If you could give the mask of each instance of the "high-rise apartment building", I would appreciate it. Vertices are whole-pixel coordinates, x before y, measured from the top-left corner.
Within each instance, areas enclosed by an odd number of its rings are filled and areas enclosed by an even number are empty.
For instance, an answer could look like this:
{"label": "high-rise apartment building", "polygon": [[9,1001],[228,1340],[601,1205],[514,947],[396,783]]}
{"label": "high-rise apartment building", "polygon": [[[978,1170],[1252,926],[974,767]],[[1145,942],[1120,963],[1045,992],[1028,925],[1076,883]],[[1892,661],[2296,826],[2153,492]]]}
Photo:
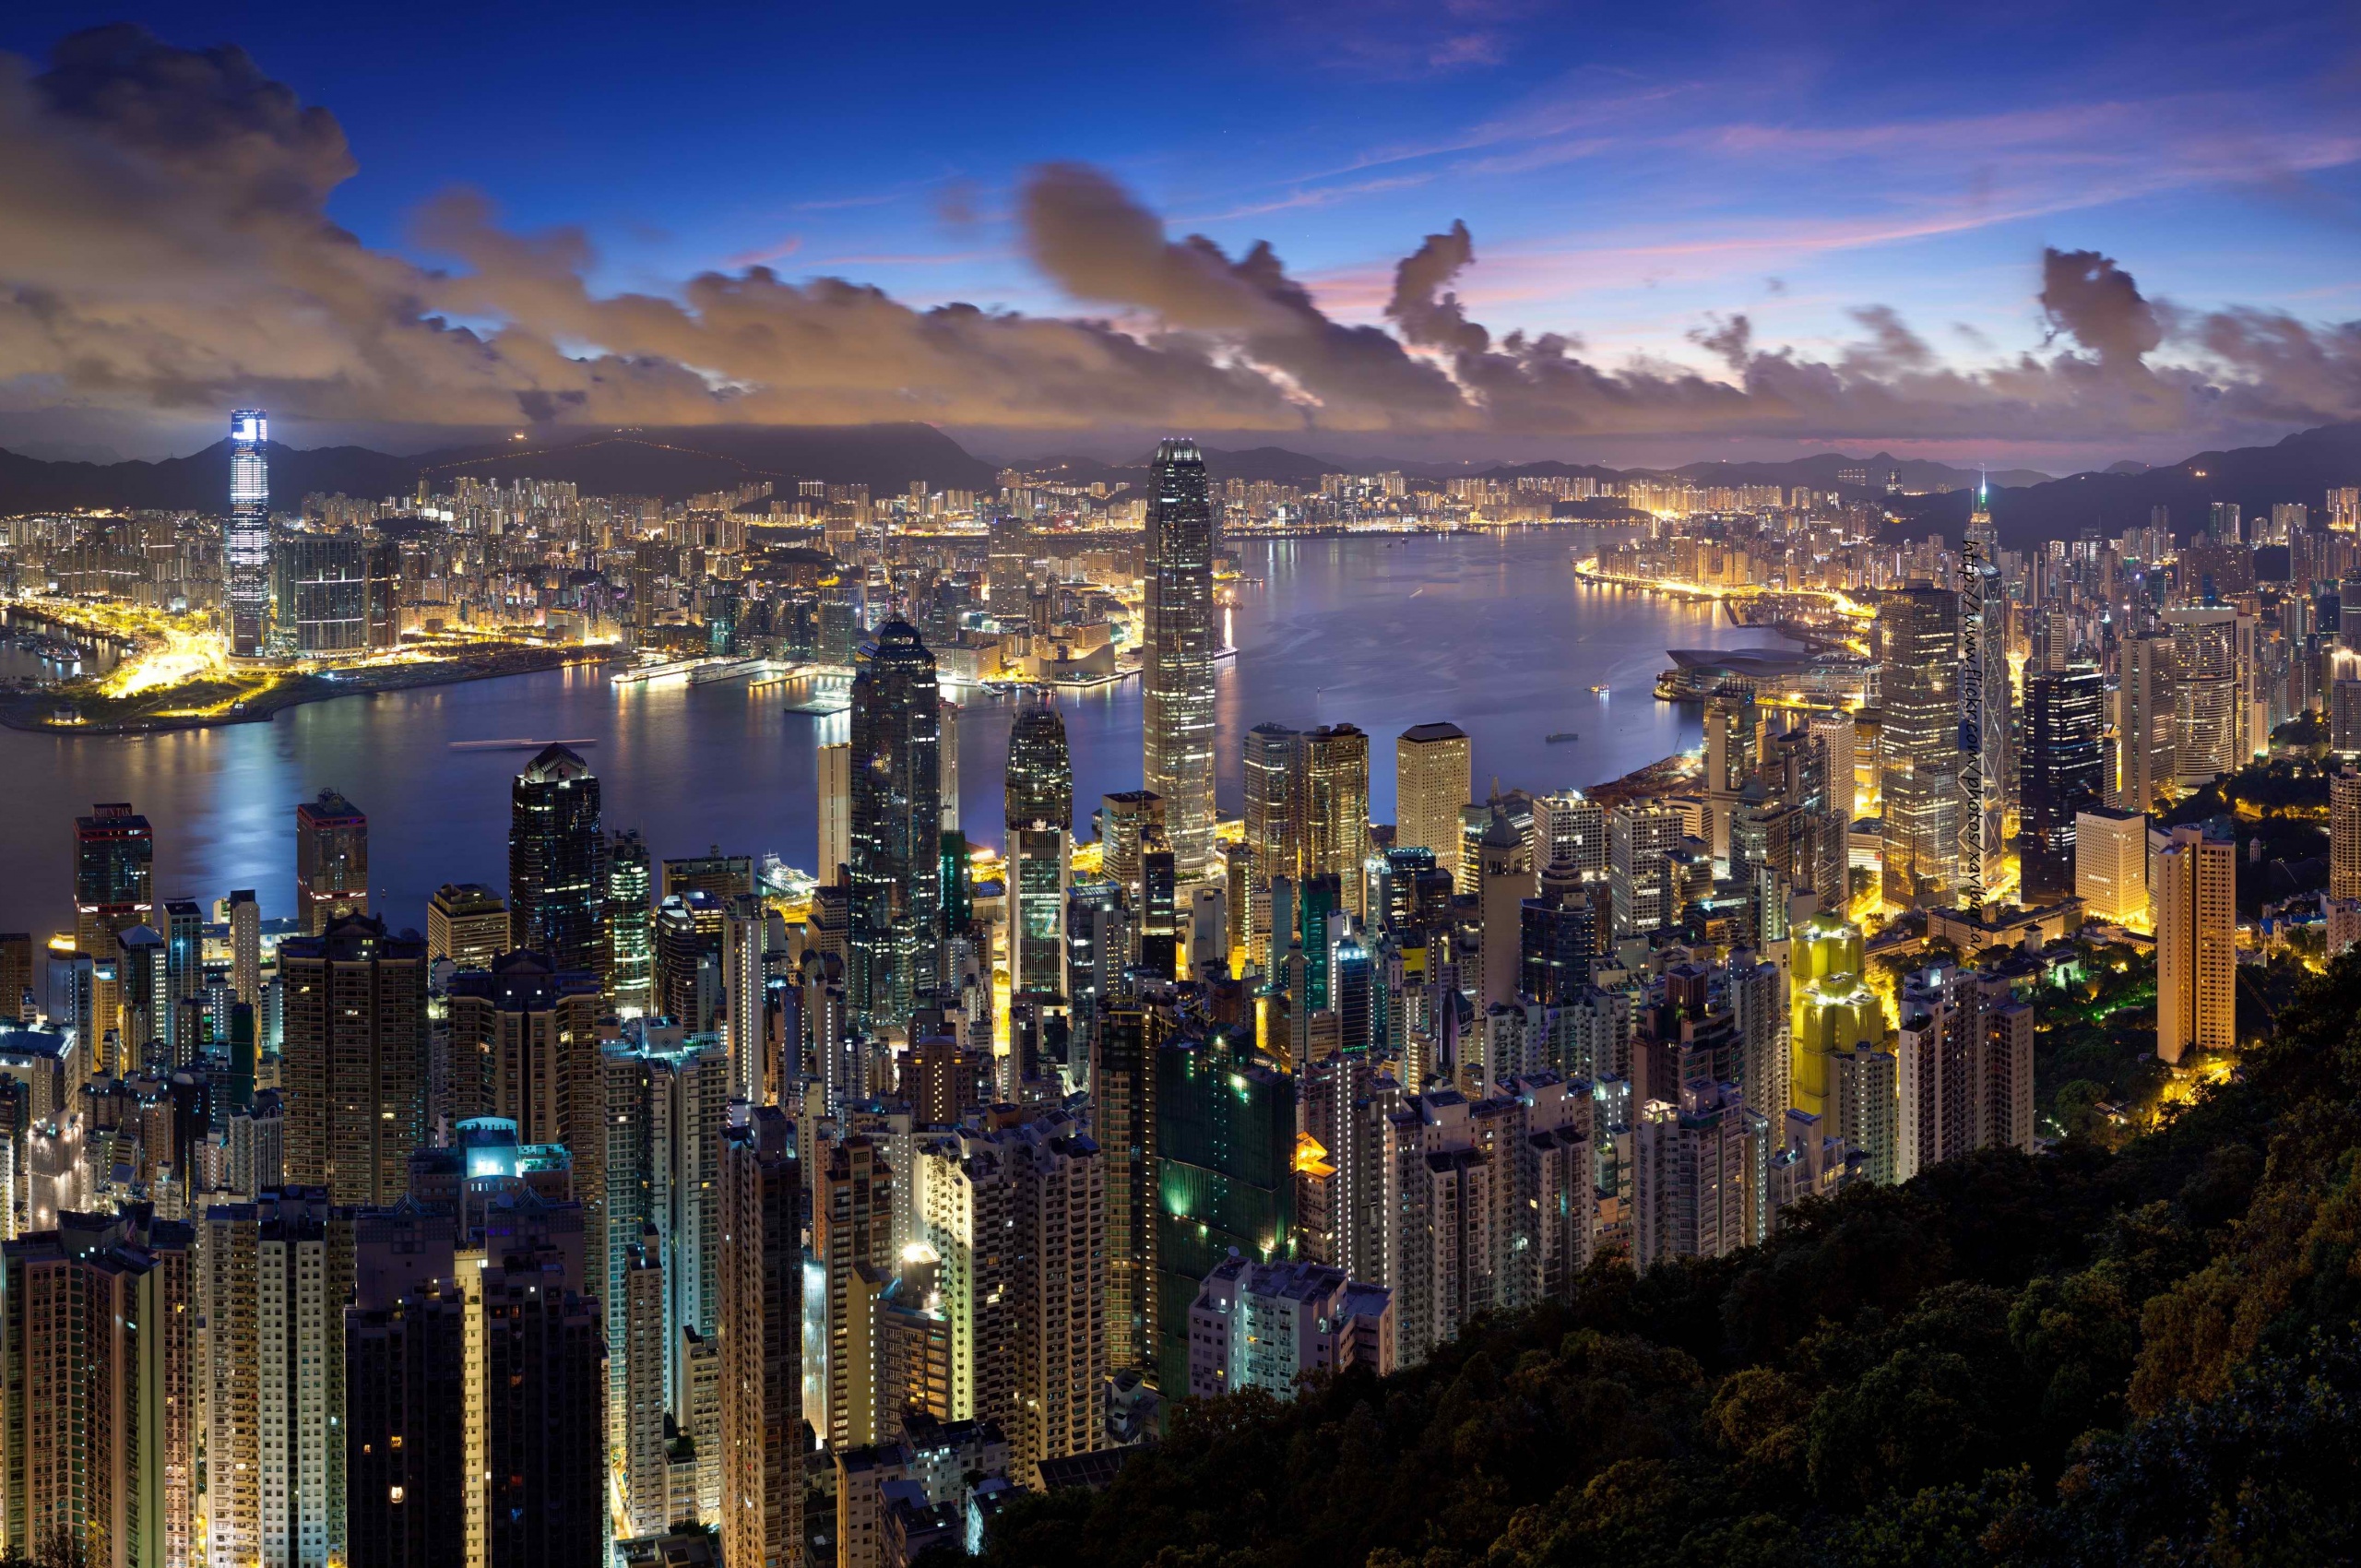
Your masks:
{"label": "high-rise apartment building", "polygon": [[1734,1085],[1700,1080],[1680,1086],[1677,1102],[1651,1099],[1643,1107],[1632,1131],[1635,1166],[1632,1261],[1641,1271],[1669,1259],[1719,1257],[1762,1241],[1769,1233],[1769,1162],[1773,1149],[1770,1123]]}
{"label": "high-rise apartment building", "polygon": [[1215,658],[1217,648],[1212,583],[1214,520],[1204,460],[1193,441],[1168,440],[1160,444],[1150,467],[1144,589],[1143,664],[1144,788],[1164,798],[1177,877],[1185,885],[1202,877],[1211,865],[1215,818]]}
{"label": "high-rise apartment building", "polygon": [[585,760],[560,743],[541,751],[514,780],[509,851],[510,947],[543,954],[556,970],[599,972],[605,900],[599,785]]}
{"label": "high-rise apartment building", "polygon": [[1100,1005],[1094,1026],[1089,1075],[1097,1138],[1104,1151],[1109,1290],[1108,1325],[1110,1364],[1119,1371],[1153,1369],[1157,1352],[1157,1313],[1158,1183],[1158,1053],[1167,1028],[1164,1012],[1126,1000]]}
{"label": "high-rise apartment building", "polygon": [[431,896],[428,907],[427,944],[429,960],[450,958],[457,970],[489,969],[493,958],[510,950],[511,929],[507,902],[481,885],[471,884],[444,884]]}
{"label": "high-rise apartment building", "polygon": [[1012,725],[1004,783],[1004,817],[1008,867],[1010,969],[1014,992],[1059,995],[1065,992],[1065,920],[1074,802],[1071,762],[1062,721],[1053,705],[1043,701],[1027,706]]}
{"label": "high-rise apartment building", "polygon": [[2211,837],[2202,826],[2173,827],[2166,846],[2153,857],[2151,891],[2154,909],[2157,964],[2157,1056],[2177,1066],[2194,1050],[2228,1051],[2236,1046],[2236,845],[2232,839]]}
{"label": "high-rise apartment building", "polygon": [[368,826],[366,815],[336,790],[323,790],[316,800],[300,803],[296,809],[297,916],[301,930],[307,934],[321,934],[331,919],[369,912],[368,871]]}
{"label": "high-rise apartment building", "polygon": [[1465,732],[1449,721],[1416,725],[1396,738],[1395,847],[1430,849],[1438,866],[1457,876],[1460,856],[1459,810],[1473,799],[1472,745]]}
{"label": "high-rise apartment building", "polygon": [[1919,582],[1889,590],[1880,598],[1876,625],[1882,712],[1880,766],[1882,805],[1884,898],[1907,906],[1950,893],[1958,884],[1957,826],[1962,804],[1958,784],[1960,753],[1958,598],[1952,590]]}
{"label": "high-rise apartment building", "polygon": [[345,1305],[354,1279],[352,1209],[331,1205],[319,1191],[291,1188],[263,1193],[256,1201],[209,1206],[203,1216],[202,1312],[206,1327],[207,1522],[211,1568],[243,1568],[256,1562],[319,1568],[345,1560],[347,1517]]}
{"label": "high-rise apartment building", "polygon": [[840,1449],[890,1440],[899,1411],[879,1409],[872,1348],[857,1331],[870,1281],[887,1278],[896,1261],[892,1241],[896,1206],[908,1201],[898,1186],[910,1173],[896,1171],[874,1139],[858,1134],[832,1143],[815,1167],[813,1187],[813,1255],[825,1278],[826,1339],[818,1347],[824,1409],[806,1413],[832,1448]]}
{"label": "high-rise apartment building", "polygon": [[1929,1168],[1982,1147],[2011,1147],[2031,1153],[2034,1137],[2034,1012],[2031,1004],[2012,999],[2004,981],[1938,968],[1909,980],[1902,990],[1896,1048],[1899,1111],[1895,1180],[1906,1181]]}
{"label": "high-rise apartment building", "polygon": [[1252,1039],[1216,1031],[1184,1034],[1162,1042],[1157,1052],[1156,1351],[1161,1388],[1177,1391],[1187,1387],[1189,1313],[1204,1278],[1235,1249],[1256,1261],[1284,1261],[1294,1254],[1297,1082],[1252,1052]]}
{"label": "high-rise apartment building", "polygon": [[906,1029],[919,992],[937,985],[940,957],[941,705],[935,661],[909,624],[896,620],[884,625],[852,688],[850,773],[850,932],[846,991],[854,1019],[865,1030]]}
{"label": "high-rise apartment building", "polygon": [[1806,723],[1810,737],[1825,748],[1828,809],[1838,814],[1848,826],[1857,814],[1857,726],[1852,714],[1844,711],[1812,713]]}
{"label": "high-rise apartment building", "polygon": [[285,1176],[292,1184],[326,1190],[332,1203],[357,1206],[388,1206],[408,1190],[408,1158],[426,1141],[426,1092],[429,1081],[428,961],[425,943],[411,933],[393,935],[374,917],[353,916],[332,921],[321,935],[288,938],[279,944],[279,968],[285,994],[281,1079],[285,1103]]}
{"label": "high-rise apartment building", "polygon": [[1390,1291],[1380,1286],[1353,1281],[1345,1269],[1308,1261],[1264,1265],[1234,1255],[1209,1275],[1192,1308],[1190,1398],[1206,1398],[1252,1387],[1280,1399],[1292,1399],[1306,1378],[1366,1367],[1382,1376],[1394,1371],[1394,1324]]}
{"label": "high-rise apartment building", "polygon": [[2048,904],[2074,894],[2076,879],[2076,833],[2079,814],[2098,805],[2103,798],[2105,695],[2102,677],[2094,667],[2076,666],[2031,673],[2026,680],[2020,826],[2021,902],[2028,907]]}
{"label": "high-rise apartment building", "polygon": [[1609,816],[1610,850],[1609,866],[1614,930],[1616,936],[1645,934],[1679,915],[1672,859],[1679,850],[1686,833],[1683,816],[1678,806],[1655,801],[1642,801],[1616,807]]}
{"label": "high-rise apartment building", "polygon": [[2361,773],[2346,769],[2331,775],[2330,781],[2330,816],[2331,862],[2329,897],[2336,900],[2361,899]]}
{"label": "high-rise apartment building", "polygon": [[801,1211],[801,1184],[793,1123],[777,1107],[764,1106],[724,1134],[720,1174],[722,1245],[719,1307],[722,1432],[722,1537],[725,1561],[734,1568],[796,1568],[802,1562],[801,1343],[803,1279]]}
{"label": "high-rise apartment building", "polygon": [[231,457],[230,512],[223,531],[221,618],[226,649],[232,657],[250,658],[264,654],[269,628],[270,528],[268,512],[267,419],[264,410],[242,410],[231,412],[230,426]]}

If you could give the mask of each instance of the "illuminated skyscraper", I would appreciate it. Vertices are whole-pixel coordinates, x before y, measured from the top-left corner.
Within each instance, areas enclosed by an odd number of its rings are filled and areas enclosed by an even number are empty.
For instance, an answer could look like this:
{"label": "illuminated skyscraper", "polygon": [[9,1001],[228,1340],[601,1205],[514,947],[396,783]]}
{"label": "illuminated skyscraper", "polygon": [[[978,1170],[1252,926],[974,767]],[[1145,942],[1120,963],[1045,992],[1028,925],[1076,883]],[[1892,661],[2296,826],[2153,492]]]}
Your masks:
{"label": "illuminated skyscraper", "polygon": [[1472,753],[1468,737],[1455,723],[1437,722],[1414,726],[1396,739],[1395,847],[1428,849],[1433,852],[1437,865],[1457,876],[1461,851],[1460,808],[1472,800]]}
{"label": "illuminated skyscraper", "polygon": [[1956,830],[1962,802],[1958,785],[1960,717],[1958,693],[1960,664],[1957,594],[1922,582],[1890,590],[1880,599],[1876,625],[1882,707],[1881,765],[1885,898],[1907,906],[1928,895],[1947,893],[1959,880]]}
{"label": "illuminated skyscraper", "polygon": [[606,849],[606,902],[602,922],[606,958],[601,971],[608,1000],[623,1018],[645,1014],[654,1007],[654,957],[651,908],[651,862],[647,844],[636,828],[611,834]]}
{"label": "illuminated skyscraper", "polygon": [[2361,773],[2340,771],[2330,778],[2330,814],[2331,863],[2329,895],[2332,900],[2361,899]]}
{"label": "illuminated skyscraper", "polygon": [[2006,771],[2011,694],[2006,652],[2007,602],[1997,565],[1997,540],[1981,484],[1963,543],[1958,605],[1959,638],[1959,774],[1961,802],[1956,829],[1958,873],[1964,902],[1975,904],[1998,892],[2003,879],[2006,802],[2011,791]]}
{"label": "illuminated skyscraper", "polygon": [[2176,700],[2173,687],[2172,642],[2165,636],[2130,637],[2120,645],[2115,719],[2117,750],[2107,802],[2116,809],[2144,814],[2154,804],[2158,795],[2172,780],[2176,742]]}
{"label": "illuminated skyscraper", "polygon": [[267,419],[264,410],[241,410],[231,414],[231,462],[230,515],[223,532],[223,623],[227,650],[234,657],[255,657],[263,651],[267,631],[270,567],[267,462]]}
{"label": "illuminated skyscraper", "polygon": [[1332,875],[1337,878],[1345,906],[1357,915],[1366,915],[1365,863],[1369,838],[1369,745],[1367,734],[1352,724],[1320,727],[1297,737],[1294,800],[1300,817],[1301,856],[1297,873],[1301,880]]}
{"label": "illuminated skyscraper", "polygon": [[545,955],[555,969],[597,972],[602,951],[602,925],[607,889],[603,886],[599,784],[582,757],[563,745],[552,744],[541,751],[513,783],[509,857],[511,946]]}
{"label": "illuminated skyscraper", "polygon": [[725,1132],[720,1178],[722,1233],[719,1330],[722,1369],[722,1540],[731,1568],[794,1568],[802,1561],[801,1344],[803,1278],[801,1209],[801,1184],[793,1123],[777,1107],[755,1107],[748,1123]]}
{"label": "illuminated skyscraper", "polygon": [[429,1076],[426,944],[412,932],[392,936],[379,919],[354,915],[334,921],[321,936],[290,937],[279,944],[279,961],[285,999],[282,1086],[286,1106],[284,1172],[291,1182],[326,1190],[334,1204],[388,1206],[408,1190],[408,1157],[426,1142],[426,1099]]}
{"label": "illuminated skyscraper", "polygon": [[2098,670],[2083,665],[2063,671],[2035,672],[2026,680],[2026,733],[2020,840],[2022,903],[2030,906],[2053,902],[2075,892],[2077,814],[2100,805],[2104,754],[2102,729],[2104,693]]}
{"label": "illuminated skyscraper", "polygon": [[1164,798],[1177,877],[1184,884],[1196,881],[1211,867],[1215,815],[1216,636],[1212,585],[1212,508],[1203,457],[1192,441],[1179,439],[1160,443],[1151,466],[1147,511],[1143,659],[1144,788]]}
{"label": "illuminated skyscraper", "polygon": [[935,661],[911,625],[897,619],[882,627],[864,668],[853,682],[850,721],[850,920],[848,1000],[857,1023],[870,1030],[906,1028],[917,993],[936,985],[940,946],[941,707]]}
{"label": "illuminated skyscraper", "polygon": [[2155,916],[2157,967],[2157,1056],[2177,1066],[2192,1049],[2228,1050],[2236,1044],[2236,842],[2211,837],[2201,826],[2173,827],[2167,847],[2154,857],[2153,895]]}
{"label": "illuminated skyscraper", "polygon": [[1004,814],[1009,867],[1011,973],[1014,991],[1063,994],[1065,915],[1073,802],[1072,770],[1063,724],[1054,706],[1041,702],[1026,707],[1012,728],[1004,786]]}
{"label": "illuminated skyscraper", "polygon": [[303,932],[319,935],[332,918],[369,912],[368,882],[368,827],[366,815],[336,790],[323,790],[317,799],[297,806],[297,917]]}
{"label": "illuminated skyscraper", "polygon": [[450,957],[458,970],[488,969],[493,957],[511,949],[508,905],[497,895],[479,884],[445,884],[431,897],[428,908],[428,957],[432,960]]}

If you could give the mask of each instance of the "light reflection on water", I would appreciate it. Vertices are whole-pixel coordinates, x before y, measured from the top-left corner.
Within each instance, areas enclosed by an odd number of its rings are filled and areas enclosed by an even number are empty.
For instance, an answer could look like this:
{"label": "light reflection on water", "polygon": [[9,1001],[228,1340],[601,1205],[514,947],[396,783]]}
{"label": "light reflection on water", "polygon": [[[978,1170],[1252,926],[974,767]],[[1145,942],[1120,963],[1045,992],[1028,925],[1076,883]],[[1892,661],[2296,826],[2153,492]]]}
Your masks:
{"label": "light reflection on water", "polygon": [[[260,723],[134,739],[0,733],[9,812],[0,825],[0,931],[70,929],[70,823],[98,800],[131,800],[156,826],[159,896],[210,899],[235,887],[255,887],[267,915],[292,913],[292,806],[326,785],[340,789],[370,814],[376,906],[397,924],[423,925],[425,898],[444,880],[504,884],[508,783],[529,753],[450,749],[452,741],[596,737],[585,754],[600,780],[608,825],[639,826],[658,856],[701,852],[709,842],[810,867],[814,858],[814,745],[847,738],[848,719],[786,715],[787,689],[670,683],[615,688],[595,669],[571,670],[303,706]],[[1449,719],[1474,737],[1477,780],[1539,790],[1609,779],[1698,741],[1695,716],[1652,698],[1667,647],[1762,644],[1765,635],[1730,626],[1712,608],[1576,584],[1567,565],[1575,533],[1560,529],[1489,536],[1282,540],[1242,547],[1246,585],[1227,618],[1240,656],[1219,665],[1220,787],[1224,810],[1237,810],[1240,736],[1254,723],[1358,723],[1372,736],[1371,812],[1380,822],[1393,818],[1392,738],[1414,723]],[[1136,681],[1062,697],[1084,822],[1099,795],[1140,786],[1140,703]],[[973,840],[999,842],[1001,772],[1014,703],[971,692],[961,714],[962,824]],[[1571,729],[1582,741],[1551,747],[1544,735]]]}

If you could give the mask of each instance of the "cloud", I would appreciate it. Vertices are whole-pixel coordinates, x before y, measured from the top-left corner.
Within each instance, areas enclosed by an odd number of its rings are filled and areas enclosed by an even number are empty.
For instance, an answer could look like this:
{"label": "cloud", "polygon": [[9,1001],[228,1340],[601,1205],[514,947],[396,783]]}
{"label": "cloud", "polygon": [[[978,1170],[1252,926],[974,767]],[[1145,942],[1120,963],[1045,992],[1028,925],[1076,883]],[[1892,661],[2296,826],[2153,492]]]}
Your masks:
{"label": "cloud", "polygon": [[[2089,442],[2162,434],[2207,441],[2361,415],[2361,324],[2317,324],[2266,311],[2186,312],[2143,294],[2127,267],[2094,251],[2047,251],[2028,279],[2049,339],[1971,370],[1948,364],[1890,308],[1865,303],[1851,314],[1861,338],[1821,357],[1764,344],[1746,315],[1714,316],[1691,333],[1704,363],[1601,362],[1572,331],[1497,335],[1473,315],[1461,286],[1477,254],[1464,222],[1429,235],[1394,267],[1378,326],[1336,320],[1267,243],[1234,255],[1201,235],[1182,234],[1103,172],[1074,163],[1036,169],[1015,193],[1016,243],[1046,280],[1089,315],[1022,315],[956,303],[919,310],[876,288],[826,276],[792,281],[753,258],[647,292],[594,291],[592,243],[574,228],[518,233],[475,193],[449,192],[417,215],[417,239],[442,269],[362,244],[326,218],[328,197],[357,168],[340,126],[232,48],[184,52],[121,26],[67,38],[45,71],[0,54],[0,393],[6,399],[182,415],[256,401],[289,418],[410,424],[844,422],[908,419],[1017,431],[1130,427],[1537,437],[1613,435]],[[956,183],[941,193],[954,220],[973,215],[973,193]]]}

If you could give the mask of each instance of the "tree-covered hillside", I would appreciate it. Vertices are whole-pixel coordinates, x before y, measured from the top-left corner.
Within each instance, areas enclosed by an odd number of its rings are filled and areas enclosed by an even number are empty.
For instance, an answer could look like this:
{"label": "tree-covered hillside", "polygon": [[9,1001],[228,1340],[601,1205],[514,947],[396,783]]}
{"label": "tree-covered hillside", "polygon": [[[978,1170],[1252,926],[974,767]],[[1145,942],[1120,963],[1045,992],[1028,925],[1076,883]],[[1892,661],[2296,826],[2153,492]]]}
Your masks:
{"label": "tree-covered hillside", "polygon": [[1483,1325],[1428,1364],[1384,1381],[1350,1375],[1287,1405],[1248,1395],[1179,1409],[1168,1442],[1133,1462],[1107,1492],[1024,1499],[999,1520],[986,1549],[994,1568],[1556,1568],[1779,1564],[2315,1563],[2352,1561],[2361,1502],[2361,956],[2349,956],[2312,985],[2238,1075],[2115,1154],[2077,1139],[2053,1156],[1987,1155],[1940,1168],[1898,1189],[1854,1188],[1760,1250],[1633,1276],[1602,1265],[1572,1302]]}

